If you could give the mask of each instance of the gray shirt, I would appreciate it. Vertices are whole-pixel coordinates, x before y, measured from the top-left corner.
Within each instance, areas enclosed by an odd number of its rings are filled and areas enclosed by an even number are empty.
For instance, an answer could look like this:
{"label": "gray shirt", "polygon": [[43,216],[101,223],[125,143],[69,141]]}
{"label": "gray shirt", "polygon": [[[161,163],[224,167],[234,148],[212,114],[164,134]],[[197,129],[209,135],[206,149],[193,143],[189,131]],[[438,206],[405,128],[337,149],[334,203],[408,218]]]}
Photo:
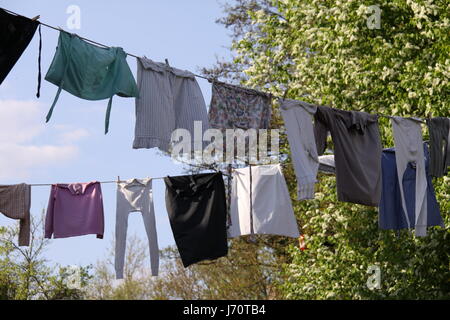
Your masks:
{"label": "gray shirt", "polygon": [[349,111],[340,110],[322,106],[319,106],[315,115],[315,131],[316,143],[318,150],[318,154],[322,155],[326,148],[326,144],[327,132],[330,131],[334,146],[337,186],[338,200],[341,201],[373,206],[378,206],[381,195],[381,155],[382,151],[380,135],[378,125],[378,116],[369,114],[365,112]]}

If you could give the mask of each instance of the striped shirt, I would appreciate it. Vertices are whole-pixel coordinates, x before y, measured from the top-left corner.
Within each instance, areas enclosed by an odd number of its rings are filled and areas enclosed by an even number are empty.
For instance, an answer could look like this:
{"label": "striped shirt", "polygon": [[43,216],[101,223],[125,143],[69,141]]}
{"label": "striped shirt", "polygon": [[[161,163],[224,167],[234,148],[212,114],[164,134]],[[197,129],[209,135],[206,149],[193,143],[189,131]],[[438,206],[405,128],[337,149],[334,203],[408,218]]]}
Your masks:
{"label": "striped shirt", "polygon": [[204,131],[209,128],[206,106],[202,93],[194,75],[190,72],[173,68],[163,63],[154,62],[146,58],[140,58],[137,62],[138,67],[137,74],[137,81],[140,95],[136,100],[136,114],[135,137],[133,144],[133,148],[152,148],[157,147],[163,151],[168,152],[170,148],[172,132],[178,128],[187,129],[190,133],[192,138],[194,138],[194,121],[201,121],[202,125],[202,136],[197,138],[201,141]]}
{"label": "striped shirt", "polygon": [[20,220],[19,241],[19,246],[28,246],[30,238],[30,220],[31,186],[23,183],[22,184],[12,185],[0,185],[0,212],[2,213],[7,217]]}

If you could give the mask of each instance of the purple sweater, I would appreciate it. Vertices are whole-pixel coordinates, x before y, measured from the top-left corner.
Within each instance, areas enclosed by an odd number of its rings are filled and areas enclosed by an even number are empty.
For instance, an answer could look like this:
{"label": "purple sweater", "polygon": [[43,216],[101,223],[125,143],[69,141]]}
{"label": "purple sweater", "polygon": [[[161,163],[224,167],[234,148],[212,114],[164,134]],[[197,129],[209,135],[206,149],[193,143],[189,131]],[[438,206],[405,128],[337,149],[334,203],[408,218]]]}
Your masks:
{"label": "purple sweater", "polygon": [[102,239],[104,231],[104,214],[101,187],[99,182],[91,182],[87,183],[59,184],[52,184],[45,224],[45,238],[62,238],[92,234],[96,234],[98,238]]}

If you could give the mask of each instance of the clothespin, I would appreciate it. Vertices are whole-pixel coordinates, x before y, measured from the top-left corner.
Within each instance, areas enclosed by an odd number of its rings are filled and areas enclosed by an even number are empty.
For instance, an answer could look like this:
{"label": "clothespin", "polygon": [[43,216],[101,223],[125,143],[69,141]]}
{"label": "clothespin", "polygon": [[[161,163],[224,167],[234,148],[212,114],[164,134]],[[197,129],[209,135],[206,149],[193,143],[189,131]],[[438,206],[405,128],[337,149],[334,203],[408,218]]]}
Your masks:
{"label": "clothespin", "polygon": [[227,172],[230,178],[232,175],[232,165],[230,162],[227,167]]}
{"label": "clothespin", "polygon": [[31,19],[32,21],[36,21],[36,20],[40,19],[40,15],[38,15],[36,16]]}
{"label": "clothespin", "polygon": [[301,235],[298,240],[299,240],[299,248],[302,252],[303,251],[307,249],[306,244],[304,239],[304,235]]}
{"label": "clothespin", "polygon": [[286,98],[289,90],[289,88],[288,86],[284,92],[283,96],[281,98],[280,96],[276,97],[276,99],[278,102],[279,103],[282,105]]}

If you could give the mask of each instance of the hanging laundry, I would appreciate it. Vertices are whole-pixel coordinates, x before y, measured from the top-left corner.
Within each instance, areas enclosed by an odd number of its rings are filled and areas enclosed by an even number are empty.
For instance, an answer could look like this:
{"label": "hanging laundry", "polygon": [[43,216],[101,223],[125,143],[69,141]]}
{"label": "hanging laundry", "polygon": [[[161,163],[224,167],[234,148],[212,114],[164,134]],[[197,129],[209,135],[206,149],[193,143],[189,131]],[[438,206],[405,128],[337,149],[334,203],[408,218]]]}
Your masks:
{"label": "hanging laundry", "polygon": [[122,48],[115,47],[107,48],[102,48],[86,42],[76,35],[61,31],[59,37],[58,44],[55,55],[47,73],[45,79],[59,87],[55,98],[46,118],[47,122],[49,121],[61,91],[63,89],[80,98],[88,100],[96,100],[109,99],[106,113],[105,124],[105,134],[108,132],[110,115],[112,103],[112,99],[115,94],[122,97],[138,97],[138,89],[131,71],[126,60],[126,54]]}
{"label": "hanging laundry", "polygon": [[319,159],[319,169],[317,169],[321,172],[331,174],[335,174],[335,166],[334,155],[322,155],[318,157]]}
{"label": "hanging laundry", "polygon": [[155,62],[146,58],[139,58],[137,62],[137,75],[140,97],[136,99],[136,113],[135,136],[132,148],[152,148],[156,147],[165,152],[169,152],[171,144],[171,137],[173,130],[181,128],[186,129],[190,132],[192,139],[197,138],[194,134],[194,121],[200,121],[202,125],[202,131],[198,141],[194,141],[202,146],[203,132],[209,128],[207,117],[206,105],[202,93],[194,75],[190,72],[173,68],[163,63]]}
{"label": "hanging laundry", "polygon": [[428,126],[430,139],[430,174],[435,177],[441,177],[447,174],[448,170],[448,166],[450,163],[450,154],[448,154],[449,142],[450,118],[438,117],[437,118],[427,119],[426,121]]}
{"label": "hanging laundry", "polygon": [[[404,191],[407,213],[403,210],[401,193],[399,185],[400,180],[398,177],[396,161],[395,148],[391,148],[383,150],[382,157],[382,194],[379,209],[379,225],[380,229],[391,229],[396,230],[409,228],[407,220],[411,221],[415,221],[415,200],[416,178],[416,169],[414,164],[409,162],[402,178],[402,187]],[[430,157],[426,143],[423,147],[425,158],[425,165],[427,185],[427,189],[426,193],[427,201],[426,207],[427,213],[427,226],[444,226],[435,194],[429,170]]]}
{"label": "hanging laundry", "polygon": [[87,183],[59,184],[53,184],[51,188],[45,223],[45,238],[62,238],[78,236],[90,234],[96,234],[97,238],[102,239],[104,231],[104,213],[101,186],[99,182],[94,181]]}
{"label": "hanging laundry", "polygon": [[117,185],[117,197],[115,239],[115,263],[116,279],[123,279],[123,274],[125,255],[127,230],[128,224],[128,217],[129,213],[137,211],[141,212],[149,244],[149,249],[152,275],[157,277],[159,268],[159,252],[153,201],[152,184],[152,179],[132,179],[124,181],[120,181]]}
{"label": "hanging laundry", "polygon": [[209,122],[211,127],[219,129],[238,128],[246,130],[251,128],[256,129],[265,129],[269,128],[271,117],[271,95],[258,91],[215,81],[212,81],[212,96],[209,111]]}
{"label": "hanging laundry", "polygon": [[326,148],[326,144],[327,132],[330,131],[334,146],[338,200],[342,201],[371,206],[378,206],[381,194],[381,140],[378,125],[378,116],[369,114],[365,112],[349,111],[340,110],[322,106],[318,106],[315,116],[315,133],[319,156],[323,154]]}
{"label": "hanging laundry", "polygon": [[314,199],[314,186],[315,186],[319,163],[314,134],[313,122],[312,118],[316,112],[317,106],[302,101],[290,100],[283,100],[281,106],[280,110],[283,118],[291,151],[291,155],[296,175],[298,189],[297,194],[297,200]]}
{"label": "hanging laundry", "polygon": [[[421,126],[419,120],[412,118],[392,117],[391,121],[393,129],[395,149],[396,149],[395,155],[402,202],[402,206],[405,216],[407,222],[408,228],[415,226],[416,236],[426,236],[427,216],[427,182],[425,168],[425,164]],[[405,192],[402,181],[405,172],[410,162],[415,163],[416,171],[415,198],[415,207],[414,211],[415,221],[410,221],[407,212],[408,212],[406,203]]]}
{"label": "hanging laundry", "polygon": [[211,173],[190,175],[164,178],[166,186],[166,205],[172,230],[184,267],[205,260],[211,260],[226,256],[228,251],[226,229],[226,203],[225,190],[222,173]]}
{"label": "hanging laundry", "polygon": [[23,183],[22,184],[12,185],[0,185],[0,212],[4,214],[7,217],[20,220],[20,226],[18,238],[18,242],[19,246],[28,246],[30,241],[30,216],[31,194],[31,186]]}
{"label": "hanging laundry", "polygon": [[275,165],[270,165],[252,166],[233,170],[233,177],[230,210],[231,225],[229,227],[228,234],[231,238],[243,235],[256,234],[270,234],[298,238],[300,234],[294,214],[288,189],[279,164]]}
{"label": "hanging laundry", "polygon": [[[36,21],[24,17],[11,14],[0,8],[0,85],[16,63],[31,41],[40,23]],[[38,89],[40,85],[40,79],[38,79]],[[39,61],[40,59],[40,51],[39,53]]]}

